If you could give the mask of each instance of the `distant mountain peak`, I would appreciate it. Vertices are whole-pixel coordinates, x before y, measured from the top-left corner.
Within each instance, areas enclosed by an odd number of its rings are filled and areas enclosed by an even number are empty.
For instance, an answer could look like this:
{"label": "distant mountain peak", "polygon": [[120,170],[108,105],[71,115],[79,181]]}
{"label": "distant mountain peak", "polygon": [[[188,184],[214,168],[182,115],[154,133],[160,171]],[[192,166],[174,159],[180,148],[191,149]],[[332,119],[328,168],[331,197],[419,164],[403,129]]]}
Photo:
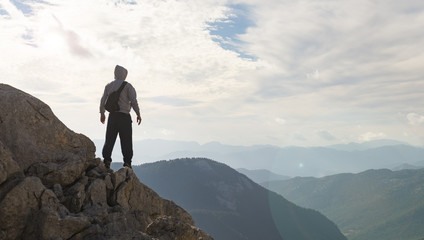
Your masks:
{"label": "distant mountain peak", "polygon": [[279,180],[286,180],[290,178],[289,176],[284,176],[273,172],[266,169],[255,169],[251,170],[244,168],[238,168],[237,171],[245,175],[255,182],[259,184],[263,183],[263,182]]}
{"label": "distant mountain peak", "polygon": [[358,143],[356,142],[352,142],[345,144],[339,144],[328,146],[328,148],[331,148],[339,150],[350,151],[358,151],[387,146],[407,145],[411,145],[408,143],[396,140],[386,139],[377,139],[379,140],[375,140]]}

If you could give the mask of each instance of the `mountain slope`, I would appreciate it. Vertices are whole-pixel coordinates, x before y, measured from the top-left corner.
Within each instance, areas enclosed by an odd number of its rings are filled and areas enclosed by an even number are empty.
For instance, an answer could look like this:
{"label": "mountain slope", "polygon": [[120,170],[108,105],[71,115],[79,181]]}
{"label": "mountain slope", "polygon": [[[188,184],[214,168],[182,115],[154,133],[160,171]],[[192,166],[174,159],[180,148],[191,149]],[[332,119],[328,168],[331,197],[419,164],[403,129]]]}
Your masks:
{"label": "mountain slope", "polygon": [[337,224],[350,240],[366,240],[370,239],[377,240],[412,240],[424,238],[424,169],[414,170],[391,171],[387,170],[371,170],[356,174],[341,174],[319,178],[295,178],[284,181],[274,181],[267,184],[268,188],[279,193],[291,201],[301,206],[316,209],[327,216]]}
{"label": "mountain slope", "polygon": [[261,183],[271,181],[282,180],[286,180],[290,178],[290,177],[277,174],[265,169],[261,169],[251,170],[243,168],[238,168],[237,171],[245,175],[249,178],[255,182],[260,184]]}
{"label": "mountain slope", "polygon": [[276,193],[270,192],[228,166],[208,159],[180,159],[171,161],[162,161],[133,167],[135,172],[143,182],[159,193],[162,197],[173,200],[187,210],[193,217],[197,225],[217,239],[222,240],[229,239],[233,240],[242,239],[265,239],[269,240],[278,239],[293,240],[312,239],[317,240],[346,239],[334,224],[317,211],[301,208],[288,201]]}

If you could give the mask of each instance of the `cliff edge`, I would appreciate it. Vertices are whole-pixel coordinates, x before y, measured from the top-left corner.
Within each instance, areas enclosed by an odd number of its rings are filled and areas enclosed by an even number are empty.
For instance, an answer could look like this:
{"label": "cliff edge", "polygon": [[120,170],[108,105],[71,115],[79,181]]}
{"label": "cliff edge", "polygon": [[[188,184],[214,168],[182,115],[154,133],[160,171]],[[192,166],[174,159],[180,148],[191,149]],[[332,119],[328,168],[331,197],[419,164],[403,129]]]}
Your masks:
{"label": "cliff edge", "polygon": [[212,238],[196,227],[190,215],[183,209],[171,201],[162,198],[152,190],[140,182],[132,170],[128,168],[122,168],[116,172],[107,170],[99,158],[95,158],[95,147],[93,142],[84,135],[75,133],[69,129],[54,115],[49,106],[32,96],[8,85],[0,84],[0,239],[90,239],[94,240],[98,239],[183,240],[201,239],[207,240]]}

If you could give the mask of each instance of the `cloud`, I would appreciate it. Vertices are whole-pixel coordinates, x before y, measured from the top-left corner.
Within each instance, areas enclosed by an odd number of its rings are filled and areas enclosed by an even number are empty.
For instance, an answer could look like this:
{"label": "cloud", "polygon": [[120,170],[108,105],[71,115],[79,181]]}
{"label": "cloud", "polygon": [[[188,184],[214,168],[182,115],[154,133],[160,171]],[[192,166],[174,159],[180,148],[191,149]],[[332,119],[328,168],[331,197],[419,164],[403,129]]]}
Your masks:
{"label": "cloud", "polygon": [[412,125],[420,125],[424,123],[424,116],[422,115],[420,115],[416,113],[408,113],[406,117],[408,121],[409,124]]}
{"label": "cloud", "polygon": [[[223,49],[214,42],[208,31],[206,22],[216,19],[225,19],[228,14],[221,5],[217,5],[212,1],[203,3],[170,1],[166,2],[149,1],[125,3],[121,2],[117,3],[100,1],[85,2],[81,1],[66,2],[53,0],[48,4],[39,3],[31,11],[31,15],[25,16],[12,6],[16,12],[13,16],[2,23],[2,29],[9,29],[14,31],[13,35],[25,38],[18,40],[10,38],[2,39],[3,46],[13,50],[21,58],[12,60],[10,65],[14,65],[13,60],[20,66],[37,57],[39,64],[50,65],[52,61],[56,64],[62,61],[65,69],[69,66],[74,66],[82,72],[88,68],[78,66],[90,64],[95,68],[104,68],[118,62],[129,67],[131,73],[139,72],[133,76],[148,82],[150,86],[145,93],[149,96],[160,96],[164,94],[179,95],[201,96],[206,99],[211,98],[219,98],[239,89],[233,88],[243,83],[237,79],[240,72],[255,68],[251,62],[239,58],[236,52]],[[24,40],[37,48],[28,51],[21,46]],[[92,57],[88,63],[72,57]],[[6,32],[6,37],[11,35]],[[22,11],[28,11],[25,7]],[[78,17],[74,16],[78,11]],[[16,26],[22,26],[19,30]]]}
{"label": "cloud", "polygon": [[212,36],[215,42],[219,43],[219,45],[225,49],[231,50],[239,53],[241,57],[254,60],[258,59],[254,56],[249,55],[243,51],[243,43],[238,36],[245,33],[248,28],[254,26],[254,22],[249,18],[251,14],[250,6],[246,4],[231,4],[225,7],[225,16],[221,19],[215,19],[215,21],[208,23],[209,27],[207,28]]}
{"label": "cloud", "polygon": [[309,79],[313,79],[318,80],[320,79],[320,74],[318,70],[314,70],[313,72],[305,74],[307,75],[305,76]]}
{"label": "cloud", "polygon": [[173,135],[176,133],[174,131],[166,129],[162,129],[161,132],[162,135],[167,137],[168,136]]}
{"label": "cloud", "polygon": [[200,102],[201,101],[194,101],[192,100],[175,97],[165,96],[158,96],[156,97],[144,98],[145,101],[150,101],[166,105],[174,106],[179,107],[185,107],[189,106],[194,105]]}
{"label": "cloud", "polygon": [[386,134],[385,134],[381,132],[377,133],[373,132],[368,132],[361,134],[358,140],[361,142],[366,142],[371,141],[377,139],[382,139],[386,137]]}
{"label": "cloud", "polygon": [[337,139],[336,137],[335,137],[327,131],[320,131],[317,133],[319,137],[325,140],[329,141],[333,141]]}
{"label": "cloud", "polygon": [[59,19],[57,19],[53,14],[53,18],[57,21],[57,27],[56,31],[60,34],[64,36],[65,39],[71,53],[82,57],[91,57],[92,55],[88,49],[84,48],[81,44],[80,37],[76,32],[69,30],[65,29],[63,25]]}
{"label": "cloud", "polygon": [[[305,125],[317,129],[329,129],[332,133],[336,130],[350,140],[357,140],[355,136],[361,135],[363,141],[383,135],[402,138],[399,121],[395,116],[400,112],[411,112],[422,106],[418,105],[424,97],[424,83],[422,79],[424,71],[420,65],[424,60],[424,52],[420,50],[424,44],[423,22],[418,20],[424,18],[424,4],[419,1],[398,2],[394,0],[384,1],[354,0],[332,1],[265,1],[250,0],[252,14],[255,24],[247,29],[246,33],[239,36],[245,44],[246,51],[258,57],[263,66],[252,78],[258,79],[254,95],[257,102],[272,103],[275,111],[280,111],[291,118],[290,122],[297,124],[292,126],[308,138],[309,142],[312,138],[311,133],[307,133]],[[368,129],[379,129],[375,134],[364,134],[349,129],[357,124],[363,125]],[[271,116],[272,109],[268,109],[267,113]]]}
{"label": "cloud", "polygon": [[276,123],[282,125],[284,125],[286,122],[286,120],[282,118],[278,117],[276,117],[275,120]]}
{"label": "cloud", "polygon": [[[424,26],[416,20],[422,18],[424,14],[422,3],[413,1],[401,5],[396,1],[384,1],[383,8],[380,1],[359,0],[361,1],[345,0],[339,1],[272,1],[272,4],[262,4],[256,1],[255,10],[256,27],[249,28],[240,38],[247,43],[248,52],[251,52],[274,67],[268,70],[277,70],[274,84],[283,88],[291,87],[301,84],[303,90],[316,91],[324,87],[339,85],[346,86],[357,94],[383,93],[384,89],[376,89],[375,84],[386,87],[394,87],[407,78],[409,83],[419,84],[419,78],[415,77],[423,72],[417,64],[419,59],[424,60],[424,53],[415,51],[420,45],[424,44],[424,33],[418,30]],[[399,89],[399,94],[406,95],[413,89],[408,85]],[[373,100],[383,104],[386,100],[381,97]],[[311,72],[311,68],[320,70]],[[407,9],[418,9],[412,12]]]}

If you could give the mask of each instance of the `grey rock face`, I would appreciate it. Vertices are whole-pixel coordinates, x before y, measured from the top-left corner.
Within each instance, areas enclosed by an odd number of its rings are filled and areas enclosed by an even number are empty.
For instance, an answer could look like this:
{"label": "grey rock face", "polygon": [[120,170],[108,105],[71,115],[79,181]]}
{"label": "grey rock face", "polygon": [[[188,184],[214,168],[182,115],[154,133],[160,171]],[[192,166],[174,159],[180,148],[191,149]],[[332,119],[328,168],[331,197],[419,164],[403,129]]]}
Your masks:
{"label": "grey rock face", "polygon": [[12,155],[5,147],[0,140],[0,185],[4,182],[9,178],[10,178],[15,175],[19,176],[23,175],[18,163],[13,160]]}
{"label": "grey rock face", "polygon": [[189,214],[171,201],[160,198],[155,192],[140,182],[132,170],[124,167],[118,171],[107,170],[100,160],[95,158],[95,146],[87,137],[73,132],[57,119],[47,105],[33,97],[8,85],[0,84],[0,136],[0,239],[93,239],[144,239],[148,240],[159,239],[212,239],[201,230],[193,226],[194,222]]}
{"label": "grey rock face", "polygon": [[[2,185],[2,194],[0,205],[0,239],[17,239],[22,236],[22,234],[30,221],[39,208],[39,204],[42,194],[45,189],[39,178],[33,177],[28,177],[21,179],[14,179],[5,182],[6,186]],[[4,189],[7,192],[3,192]]]}
{"label": "grey rock face", "polygon": [[170,240],[201,239],[210,239],[204,237],[204,233],[199,229],[187,223],[181,221],[175,218],[168,216],[158,218],[147,227],[147,233],[160,239],[165,240]]}
{"label": "grey rock face", "polygon": [[[95,146],[88,138],[81,134],[77,134],[69,129],[54,115],[49,106],[32,96],[5,84],[0,84],[0,91],[2,111],[0,111],[0,140],[9,150],[15,160],[24,171],[28,169],[31,165],[38,163],[50,163],[59,165],[64,164],[66,168],[70,164],[79,164],[87,159],[94,159]],[[81,170],[82,166],[79,169],[73,168],[69,170]]]}

